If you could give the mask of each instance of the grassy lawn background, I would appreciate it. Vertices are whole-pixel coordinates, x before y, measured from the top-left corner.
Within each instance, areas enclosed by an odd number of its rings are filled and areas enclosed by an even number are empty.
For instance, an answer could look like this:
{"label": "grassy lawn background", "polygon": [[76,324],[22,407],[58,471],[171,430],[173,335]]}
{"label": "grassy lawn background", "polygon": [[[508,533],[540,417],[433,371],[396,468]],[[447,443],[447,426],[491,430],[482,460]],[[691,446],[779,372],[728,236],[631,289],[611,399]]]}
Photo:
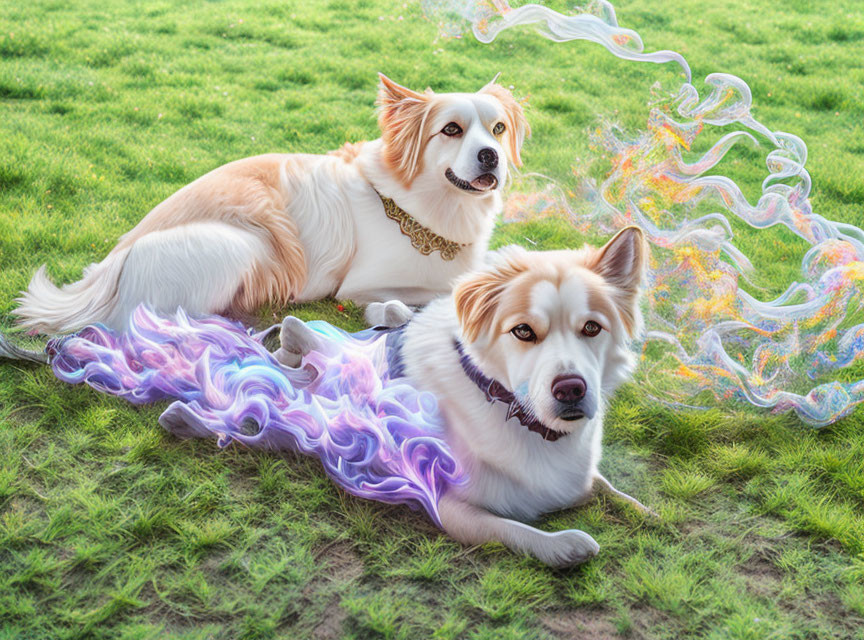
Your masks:
{"label": "grassy lawn background", "polygon": [[[543,528],[582,527],[600,542],[602,555],[583,567],[555,572],[495,545],[463,550],[413,511],[352,499],[333,487],[314,460],[179,441],[163,433],[155,421],[163,407],[142,410],[56,381],[47,369],[1,364],[0,369],[0,638],[549,638],[864,638],[864,421],[860,412],[822,431],[807,430],[789,416],[771,416],[742,407],[683,415],[646,402],[633,384],[616,396],[608,422],[604,468],[608,477],[662,513],[662,522],[647,522],[620,503],[602,500],[546,518]],[[440,41],[416,4],[378,0],[201,2],[41,1],[0,4],[0,326],[10,327],[13,298],[41,262],[59,282],[75,280],[148,210],[179,187],[226,161],[269,151],[321,152],[377,135],[372,111],[377,70],[415,88],[474,91],[497,72],[527,100],[534,134],[524,150],[526,169],[567,179],[576,158],[589,157],[586,132],[600,112],[631,126],[644,126],[650,86],[675,79],[675,66],[624,62],[589,42],[557,45],[524,30],[505,34],[489,47],[469,39]],[[679,49],[692,64],[695,82],[714,70],[740,75],[753,89],[756,116],[771,128],[794,132],[808,142],[816,211],[827,217],[864,225],[864,61],[864,23],[859,2],[623,0],[616,5],[621,25],[639,30],[648,49]],[[775,292],[795,277],[804,243],[780,229],[740,235],[738,244],[767,275],[760,284]],[[496,234],[496,243],[517,241],[546,248],[582,244],[576,232],[547,223],[508,227]],[[723,165],[754,196],[765,173],[759,152],[741,147]],[[359,328],[359,312],[327,300],[291,312]],[[283,312],[266,310],[262,325]]]}

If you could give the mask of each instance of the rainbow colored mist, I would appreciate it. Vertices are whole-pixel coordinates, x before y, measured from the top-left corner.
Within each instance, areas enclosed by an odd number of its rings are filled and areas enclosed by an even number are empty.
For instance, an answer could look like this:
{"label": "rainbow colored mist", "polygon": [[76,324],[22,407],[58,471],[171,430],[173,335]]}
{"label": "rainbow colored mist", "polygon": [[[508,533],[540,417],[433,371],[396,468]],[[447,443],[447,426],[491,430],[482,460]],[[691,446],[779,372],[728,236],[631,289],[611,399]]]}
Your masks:
{"label": "rainbow colored mist", "polygon": [[180,437],[216,437],[223,448],[233,441],[251,447],[294,450],[319,458],[330,478],[352,495],[384,502],[423,507],[440,527],[437,502],[446,489],[465,480],[442,435],[442,421],[435,398],[390,375],[385,333],[372,330],[351,335],[320,321],[307,324],[323,337],[325,348],[306,357],[303,369],[289,369],[279,364],[261,343],[266,332],[253,335],[237,324],[219,317],[192,319],[181,313],[168,320],[139,307],[127,333],[119,335],[98,326],[89,326],[76,335],[52,340],[47,348],[56,377],[71,384],[86,383],[95,389],[141,405],[167,399],[177,400],[160,416],[160,424]]}
{"label": "rainbow colored mist", "polygon": [[[628,224],[639,224],[653,245],[641,382],[661,401],[677,406],[694,406],[705,391],[720,401],[737,399],[777,411],[794,410],[803,421],[814,426],[827,425],[848,414],[864,399],[864,380],[840,382],[837,377],[855,377],[844,369],[864,358],[864,324],[858,323],[864,300],[864,231],[851,225],[828,220],[811,210],[806,144],[795,135],[770,129],[751,116],[751,91],[742,79],[718,72],[707,76],[708,94],[702,99],[690,80],[690,68],[682,56],[673,52],[643,53],[642,39],[633,31],[619,28],[613,6],[604,0],[590,2],[579,14],[566,16],[534,3],[512,8],[505,0],[421,0],[425,11],[445,35],[457,35],[469,27],[480,42],[489,42],[506,29],[540,22],[542,35],[558,42],[582,39],[600,43],[619,58],[656,62],[677,62],[685,72],[686,81],[666,99],[656,100],[649,112],[647,129],[630,136],[606,121],[593,132],[594,150],[613,166],[601,185],[579,185],[588,198],[573,199],[572,192],[536,175],[505,206],[505,222],[564,215],[580,230],[608,233]],[[734,244],[729,214],[760,230],[782,224],[813,247],[802,257],[801,278],[775,299],[763,303],[738,285],[753,270],[750,261]],[[752,205],[732,179],[716,174],[716,168],[730,148],[742,141],[758,141],[771,147],[765,158],[768,171],[759,200]],[[734,126],[746,128],[723,135],[695,162],[684,160],[699,135],[712,128]]]}

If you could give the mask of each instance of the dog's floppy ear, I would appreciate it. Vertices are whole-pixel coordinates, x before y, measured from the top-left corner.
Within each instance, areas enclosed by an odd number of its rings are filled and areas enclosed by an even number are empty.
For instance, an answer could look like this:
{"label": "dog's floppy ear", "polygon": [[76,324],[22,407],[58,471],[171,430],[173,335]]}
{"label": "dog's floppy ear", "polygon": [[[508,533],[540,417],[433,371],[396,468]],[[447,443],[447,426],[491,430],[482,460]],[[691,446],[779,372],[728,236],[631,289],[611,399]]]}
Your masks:
{"label": "dog's floppy ear", "polygon": [[644,234],[640,227],[628,226],[620,231],[597,252],[587,266],[598,274],[615,289],[614,298],[628,333],[632,336],[639,324],[638,294],[645,275],[648,250]]}
{"label": "dog's floppy ear", "polygon": [[517,167],[522,167],[521,154],[521,148],[526,137],[530,136],[530,127],[524,113],[523,108],[508,89],[496,83],[499,73],[491,82],[481,89],[478,93],[490,95],[499,101],[504,108],[505,116],[505,130],[506,148],[510,161]]}
{"label": "dog's floppy ear", "polygon": [[422,154],[426,136],[424,134],[425,127],[432,114],[433,103],[430,98],[434,95],[429,89],[424,93],[419,93],[395,83],[383,74],[379,73],[379,90],[376,103],[379,108],[378,121],[384,145],[383,156],[385,162],[407,188],[422,168]]}
{"label": "dog's floppy ear", "polygon": [[521,247],[511,246],[502,249],[492,255],[493,263],[477,271],[470,272],[456,281],[453,290],[453,298],[462,334],[466,339],[472,342],[478,338],[482,332],[488,330],[494,321],[500,297],[508,283],[527,268],[524,258],[526,252]]}

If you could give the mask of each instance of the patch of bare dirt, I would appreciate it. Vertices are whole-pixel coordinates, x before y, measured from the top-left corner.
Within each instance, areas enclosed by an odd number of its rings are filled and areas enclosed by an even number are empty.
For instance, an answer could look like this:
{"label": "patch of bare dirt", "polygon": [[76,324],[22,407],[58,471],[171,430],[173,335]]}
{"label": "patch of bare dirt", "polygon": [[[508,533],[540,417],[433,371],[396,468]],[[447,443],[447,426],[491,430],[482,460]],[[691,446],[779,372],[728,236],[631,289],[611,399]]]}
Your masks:
{"label": "patch of bare dirt", "polygon": [[764,545],[759,545],[747,561],[735,567],[736,572],[744,577],[750,590],[760,597],[767,598],[773,598],[781,590],[783,575],[782,571],[774,564],[773,560],[776,556],[776,551]]}
{"label": "patch of bare dirt", "polygon": [[337,602],[330,602],[323,613],[321,621],[313,630],[311,636],[312,640],[334,640],[342,636],[342,626],[347,615]]}
{"label": "patch of bare dirt", "polygon": [[310,636],[312,640],[334,640],[342,636],[342,628],[347,615],[339,604],[339,594],[334,585],[355,581],[362,575],[364,568],[363,563],[351,544],[346,541],[338,541],[326,545],[316,553],[316,557],[324,567],[323,571],[306,585],[302,593],[304,598],[310,601],[317,600],[326,600],[326,603]]}
{"label": "patch of bare dirt", "polygon": [[604,616],[603,612],[596,610],[571,610],[560,610],[548,612],[539,619],[545,628],[556,637],[569,639],[578,638],[589,638],[593,640],[616,640],[621,637],[613,626]]}
{"label": "patch of bare dirt", "polygon": [[[779,597],[785,573],[775,564],[781,552],[779,544],[785,539],[793,543],[802,538],[799,534],[788,533],[768,541],[760,536],[746,535],[743,542],[754,551],[747,561],[734,567],[737,573],[745,578],[748,588],[759,597],[773,600],[786,612],[809,620],[821,622],[829,620],[836,625],[835,631],[841,629],[851,631],[861,628],[862,619],[849,609],[842,601],[836,592],[810,593],[794,597]],[[826,545],[814,545],[811,549],[812,554],[825,553]],[[834,552],[841,552],[839,547]]]}
{"label": "patch of bare dirt", "polygon": [[322,580],[337,581],[352,581],[362,575],[364,567],[363,563],[351,544],[343,539],[325,546],[316,553],[316,557],[325,567],[325,573],[309,583],[306,589],[319,585]]}

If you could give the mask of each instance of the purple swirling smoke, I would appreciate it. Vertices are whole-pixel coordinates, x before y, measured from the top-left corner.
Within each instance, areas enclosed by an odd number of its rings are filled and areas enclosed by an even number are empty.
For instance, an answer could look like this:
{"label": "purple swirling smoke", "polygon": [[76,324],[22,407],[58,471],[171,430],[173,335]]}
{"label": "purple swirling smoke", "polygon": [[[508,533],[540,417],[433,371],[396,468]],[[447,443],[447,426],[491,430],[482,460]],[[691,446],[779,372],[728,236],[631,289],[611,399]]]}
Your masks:
{"label": "purple swirling smoke", "polygon": [[435,398],[390,375],[383,333],[364,332],[353,336],[322,322],[308,323],[322,338],[326,348],[307,356],[303,370],[282,367],[262,344],[263,334],[250,335],[242,326],[217,316],[194,320],[181,313],[168,320],[139,307],[127,333],[119,335],[99,326],[90,326],[75,335],[52,340],[47,347],[56,377],[71,384],[85,383],[101,392],[117,396],[137,405],[172,399],[176,400],[159,418],[164,428],[181,437],[216,437],[223,447],[234,441],[251,447],[294,450],[319,458],[330,478],[352,495],[394,504],[422,506],[440,527],[437,502],[449,486],[463,482],[464,476],[442,436],[442,421]]}

